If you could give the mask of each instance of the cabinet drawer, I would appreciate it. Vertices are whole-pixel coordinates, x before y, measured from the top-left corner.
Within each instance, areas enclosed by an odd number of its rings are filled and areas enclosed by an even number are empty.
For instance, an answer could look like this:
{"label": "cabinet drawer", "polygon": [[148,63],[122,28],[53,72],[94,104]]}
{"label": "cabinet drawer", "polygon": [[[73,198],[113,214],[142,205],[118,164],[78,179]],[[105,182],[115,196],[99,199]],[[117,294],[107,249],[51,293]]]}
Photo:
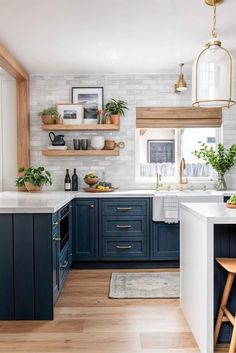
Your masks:
{"label": "cabinet drawer", "polygon": [[124,240],[118,240],[116,238],[103,239],[103,245],[101,249],[100,258],[102,260],[124,260],[129,261],[140,260],[144,260],[148,259],[148,249],[146,240],[142,238],[138,238],[134,239],[132,238],[128,238]]}
{"label": "cabinet drawer", "polygon": [[132,236],[141,236],[145,237],[147,234],[147,220],[145,216],[141,216],[137,217],[133,216],[127,217],[129,216],[103,216],[102,223],[102,232],[103,236],[115,236],[120,237],[125,236],[123,237]]}
{"label": "cabinet drawer", "polygon": [[119,215],[117,216],[124,215],[146,215],[147,213],[147,208],[148,200],[146,199],[114,199],[112,200],[101,200],[102,210],[102,214],[105,215]]}

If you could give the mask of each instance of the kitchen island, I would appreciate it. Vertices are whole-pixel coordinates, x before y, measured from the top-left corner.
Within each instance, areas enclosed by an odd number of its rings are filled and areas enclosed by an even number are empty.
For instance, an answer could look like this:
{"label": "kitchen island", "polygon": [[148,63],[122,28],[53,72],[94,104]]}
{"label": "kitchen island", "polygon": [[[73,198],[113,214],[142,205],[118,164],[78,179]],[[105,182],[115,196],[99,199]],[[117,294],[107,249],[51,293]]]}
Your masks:
{"label": "kitchen island", "polygon": [[[215,262],[215,257],[236,257],[236,210],[227,208],[225,204],[221,203],[186,203],[181,205],[180,216],[180,261],[181,283],[181,307],[202,353],[214,353],[214,347],[213,338],[214,336],[214,324],[226,278],[226,272]],[[231,335],[230,327],[228,323],[224,323],[220,335],[220,342],[229,342]],[[236,312],[236,288],[234,285],[231,295],[229,306],[232,312]]]}

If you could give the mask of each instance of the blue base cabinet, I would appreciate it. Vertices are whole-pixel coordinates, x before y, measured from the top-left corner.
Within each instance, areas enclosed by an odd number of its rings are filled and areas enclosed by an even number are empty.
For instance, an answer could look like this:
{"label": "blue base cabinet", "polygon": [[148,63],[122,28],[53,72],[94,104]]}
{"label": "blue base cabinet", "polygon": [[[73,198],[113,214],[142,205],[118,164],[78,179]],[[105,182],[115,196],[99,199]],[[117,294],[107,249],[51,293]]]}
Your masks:
{"label": "blue base cabinet", "polygon": [[141,198],[143,199],[134,198],[130,199],[122,198],[116,198],[112,199],[101,199],[99,203],[99,224],[99,260],[104,261],[140,261],[149,260],[149,244],[150,210],[150,199]]}
{"label": "blue base cabinet", "polygon": [[169,224],[162,222],[152,222],[151,245],[151,260],[167,260],[174,261],[179,260],[180,240],[180,229],[179,224]]}
{"label": "blue base cabinet", "polygon": [[85,261],[98,261],[98,204],[97,199],[75,199],[73,202],[73,260],[78,261],[80,260]]}

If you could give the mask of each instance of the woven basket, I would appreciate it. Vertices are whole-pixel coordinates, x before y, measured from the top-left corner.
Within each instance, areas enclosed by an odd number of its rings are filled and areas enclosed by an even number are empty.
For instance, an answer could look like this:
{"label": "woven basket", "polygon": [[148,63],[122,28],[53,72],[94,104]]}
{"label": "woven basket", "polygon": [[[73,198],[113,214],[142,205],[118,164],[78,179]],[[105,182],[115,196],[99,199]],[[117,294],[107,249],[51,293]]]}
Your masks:
{"label": "woven basket", "polygon": [[25,185],[29,193],[30,192],[38,192],[42,191],[43,185],[39,186],[33,185],[33,184],[29,182],[25,182]]}

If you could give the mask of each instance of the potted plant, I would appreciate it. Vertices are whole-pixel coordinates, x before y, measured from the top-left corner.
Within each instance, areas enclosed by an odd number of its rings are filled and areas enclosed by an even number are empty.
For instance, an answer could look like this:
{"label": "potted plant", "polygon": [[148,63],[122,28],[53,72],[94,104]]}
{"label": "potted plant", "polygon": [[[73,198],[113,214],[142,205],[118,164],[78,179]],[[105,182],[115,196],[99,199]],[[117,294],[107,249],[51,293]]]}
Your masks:
{"label": "potted plant", "polygon": [[105,109],[106,111],[109,115],[111,119],[111,123],[119,125],[120,121],[120,116],[124,116],[125,114],[125,110],[128,110],[127,104],[125,101],[121,100],[118,100],[112,99],[106,104]]}
{"label": "potted plant", "polygon": [[19,191],[19,187],[22,188],[25,186],[26,190],[30,192],[34,192],[41,191],[44,185],[48,184],[52,185],[52,182],[51,173],[48,171],[43,167],[37,167],[39,168],[31,167],[27,168],[21,167],[18,170],[19,173],[23,173],[22,176],[17,177],[16,180],[16,185]]}
{"label": "potted plant", "polygon": [[224,144],[218,144],[216,152],[211,146],[210,148],[204,143],[199,142],[200,146],[200,149],[193,152],[194,155],[199,159],[201,159],[206,162],[207,165],[211,165],[213,169],[217,172],[218,176],[217,186],[217,190],[227,190],[227,185],[225,179],[225,173],[232,167],[236,164],[236,146],[234,143],[229,149],[225,149]]}
{"label": "potted plant", "polygon": [[43,124],[56,124],[54,123],[62,124],[63,122],[63,118],[62,120],[61,116],[57,110],[57,107],[55,106],[51,106],[53,107],[49,107],[40,112],[39,111],[39,116],[41,117]]}

